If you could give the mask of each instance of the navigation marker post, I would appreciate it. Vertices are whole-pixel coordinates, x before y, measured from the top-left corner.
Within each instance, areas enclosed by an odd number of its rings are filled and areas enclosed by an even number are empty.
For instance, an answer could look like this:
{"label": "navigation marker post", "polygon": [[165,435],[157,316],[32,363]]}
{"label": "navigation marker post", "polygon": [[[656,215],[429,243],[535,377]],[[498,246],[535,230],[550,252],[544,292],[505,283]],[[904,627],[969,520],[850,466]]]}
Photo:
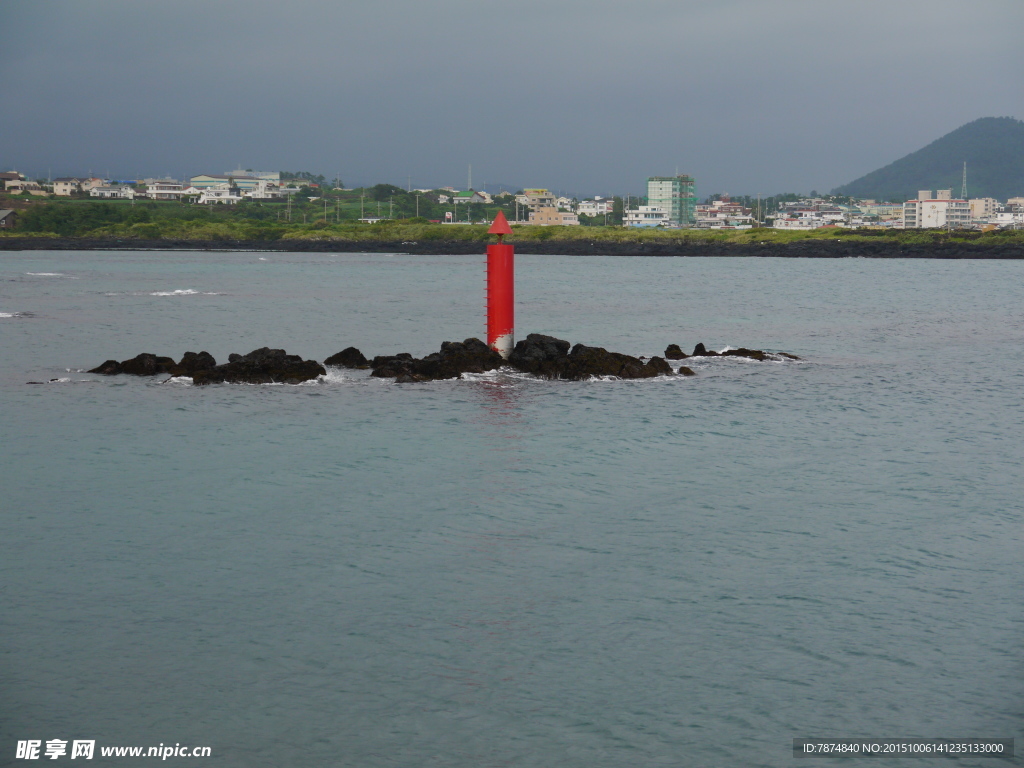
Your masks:
{"label": "navigation marker post", "polygon": [[498,353],[507,360],[514,346],[514,245],[502,243],[504,235],[512,234],[511,228],[503,212],[499,211],[487,233],[497,235],[498,243],[487,245],[487,293],[486,297],[487,319],[487,345]]}

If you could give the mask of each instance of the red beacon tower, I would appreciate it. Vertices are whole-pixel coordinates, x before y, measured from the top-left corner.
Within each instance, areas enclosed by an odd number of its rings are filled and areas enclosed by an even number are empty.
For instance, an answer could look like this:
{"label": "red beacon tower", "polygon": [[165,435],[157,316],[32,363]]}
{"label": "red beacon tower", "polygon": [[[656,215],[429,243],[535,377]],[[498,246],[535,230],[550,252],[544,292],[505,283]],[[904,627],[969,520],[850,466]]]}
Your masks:
{"label": "red beacon tower", "polygon": [[503,237],[513,233],[503,212],[499,211],[487,233],[497,235],[498,242],[487,246],[487,344],[504,358],[508,358],[514,346],[514,245],[503,243]]}

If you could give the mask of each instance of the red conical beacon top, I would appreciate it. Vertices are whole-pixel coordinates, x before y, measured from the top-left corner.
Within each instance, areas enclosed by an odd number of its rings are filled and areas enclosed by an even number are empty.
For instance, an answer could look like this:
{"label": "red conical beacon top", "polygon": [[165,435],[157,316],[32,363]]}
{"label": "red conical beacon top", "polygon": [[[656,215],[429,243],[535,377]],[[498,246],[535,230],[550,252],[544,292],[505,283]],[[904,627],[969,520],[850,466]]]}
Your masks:
{"label": "red conical beacon top", "polygon": [[499,236],[499,242],[503,235],[512,234],[512,230],[507,220],[503,211],[499,210],[487,234],[494,234]]}

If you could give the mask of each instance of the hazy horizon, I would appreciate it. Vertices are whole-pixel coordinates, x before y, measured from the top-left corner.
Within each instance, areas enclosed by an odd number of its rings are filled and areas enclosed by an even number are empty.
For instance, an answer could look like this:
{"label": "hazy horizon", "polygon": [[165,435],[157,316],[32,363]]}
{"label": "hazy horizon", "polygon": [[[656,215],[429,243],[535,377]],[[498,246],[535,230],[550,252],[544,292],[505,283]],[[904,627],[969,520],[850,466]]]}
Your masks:
{"label": "hazy horizon", "polygon": [[974,119],[993,116],[1021,117],[1019,76],[1024,60],[1016,31],[1024,17],[1024,5],[1016,0],[980,0],[965,18],[962,4],[942,0],[826,6],[807,0],[725,0],[712,4],[652,0],[638,4],[567,1],[500,6],[457,0],[360,5],[301,0],[286,6],[261,0],[162,3],[118,0],[32,4],[0,0],[8,38],[0,50],[7,108],[0,165],[37,177],[86,174],[125,178],[221,173],[228,169],[311,171],[356,186],[387,182],[399,186],[465,188],[471,164],[473,186],[545,187],[567,195],[640,194],[647,176],[687,173],[696,177],[698,195],[827,191],[898,159]]}

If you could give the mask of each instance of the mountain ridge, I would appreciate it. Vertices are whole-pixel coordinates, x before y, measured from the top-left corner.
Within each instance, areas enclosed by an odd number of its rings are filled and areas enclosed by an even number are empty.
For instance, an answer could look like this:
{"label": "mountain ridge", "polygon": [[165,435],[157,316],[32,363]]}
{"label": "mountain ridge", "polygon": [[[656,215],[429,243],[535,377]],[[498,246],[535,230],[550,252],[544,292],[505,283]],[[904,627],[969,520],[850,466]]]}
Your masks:
{"label": "mountain ridge", "polygon": [[1024,196],[1024,122],[1011,117],[984,117],[965,124],[914,152],[833,190],[833,194],[864,198],[895,200],[915,198],[919,189],[952,189],[958,197],[962,187],[963,162],[967,162],[967,189],[969,198],[991,197],[1004,201],[1010,197]]}

